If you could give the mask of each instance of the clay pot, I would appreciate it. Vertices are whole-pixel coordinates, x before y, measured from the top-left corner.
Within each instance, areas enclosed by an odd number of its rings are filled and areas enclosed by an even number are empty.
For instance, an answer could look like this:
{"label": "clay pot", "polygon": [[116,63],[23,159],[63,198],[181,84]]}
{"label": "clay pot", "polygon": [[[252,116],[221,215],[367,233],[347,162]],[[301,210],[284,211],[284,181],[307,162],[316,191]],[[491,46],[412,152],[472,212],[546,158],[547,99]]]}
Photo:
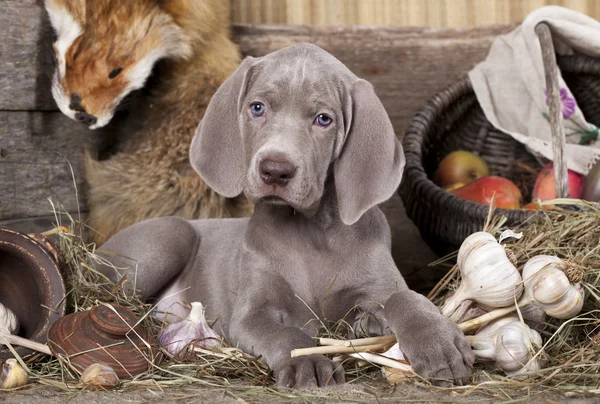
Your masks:
{"label": "clay pot", "polygon": [[[0,302],[15,313],[20,323],[19,336],[41,343],[46,343],[46,333],[51,324],[64,315],[65,309],[65,285],[59,269],[61,261],[59,250],[50,240],[39,234],[27,235],[10,229],[0,228]],[[14,346],[17,353],[23,357],[31,355],[33,351],[23,347]],[[0,350],[0,360],[13,357],[12,352],[3,346]]]}
{"label": "clay pot", "polygon": [[90,365],[94,363],[101,363],[112,367],[120,379],[126,379],[131,378],[148,370],[149,364],[153,357],[152,352],[144,342],[148,339],[147,332],[139,325],[131,330],[138,320],[134,313],[122,306],[112,305],[116,312],[109,307],[100,304],[89,311],[69,314],[53,324],[48,331],[48,346],[54,355],[68,356],[71,364],[81,372]]}

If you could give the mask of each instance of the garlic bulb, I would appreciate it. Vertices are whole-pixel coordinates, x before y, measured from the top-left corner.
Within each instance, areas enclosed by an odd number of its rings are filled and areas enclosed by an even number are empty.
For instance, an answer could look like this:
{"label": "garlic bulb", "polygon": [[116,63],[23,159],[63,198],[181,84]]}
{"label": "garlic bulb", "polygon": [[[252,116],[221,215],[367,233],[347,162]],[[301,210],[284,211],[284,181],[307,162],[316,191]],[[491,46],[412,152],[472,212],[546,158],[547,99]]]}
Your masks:
{"label": "garlic bulb", "polygon": [[98,363],[93,363],[84,370],[81,376],[81,381],[87,388],[96,389],[108,390],[118,386],[120,381],[114,369],[110,366]]}
{"label": "garlic bulb", "polygon": [[0,389],[10,389],[20,387],[26,385],[28,380],[28,375],[24,368],[20,365],[16,359],[12,358],[6,360],[2,365],[0,369]]}
{"label": "garlic bulb", "polygon": [[221,337],[208,326],[204,314],[204,308],[200,302],[193,302],[191,311],[186,319],[171,324],[161,331],[158,337],[159,345],[164,348],[170,353],[183,359],[192,349],[192,345],[203,348],[221,347]]}
{"label": "garlic bulb", "polygon": [[562,260],[555,256],[542,255],[534,257],[527,261],[523,269],[523,279],[525,286],[525,293],[529,303],[541,308],[547,315],[560,319],[565,319],[572,318],[580,312],[583,306],[584,300],[584,296],[583,289],[579,283],[571,284],[568,278],[561,268],[564,264]]}
{"label": "garlic bulb", "polygon": [[0,302],[0,332],[8,334],[16,334],[19,329],[19,323],[17,318],[15,314],[9,309]]}
{"label": "garlic bulb", "polygon": [[458,255],[457,262],[461,275],[461,281],[460,285],[453,295],[448,298],[441,309],[443,315],[450,317],[465,300],[473,300],[485,308],[494,308],[508,306],[521,296],[523,289],[522,280],[518,271],[508,258],[504,249],[489,232],[476,232],[467,237],[461,246]]}
{"label": "garlic bulb", "polygon": [[538,354],[543,345],[542,338],[538,332],[530,329],[526,324],[515,321],[505,325],[499,329],[496,339],[495,360],[496,364],[508,375],[512,375],[524,373],[531,370],[538,370],[542,368],[544,364],[544,360],[541,354]]}
{"label": "garlic bulb", "polygon": [[480,329],[475,335],[467,336],[476,357],[481,360],[493,361],[508,375],[512,375],[542,368],[544,362],[539,354],[536,359],[530,360],[536,355],[543,345],[540,334],[536,331],[532,330],[525,324],[521,323],[516,314],[510,314],[491,323]]}

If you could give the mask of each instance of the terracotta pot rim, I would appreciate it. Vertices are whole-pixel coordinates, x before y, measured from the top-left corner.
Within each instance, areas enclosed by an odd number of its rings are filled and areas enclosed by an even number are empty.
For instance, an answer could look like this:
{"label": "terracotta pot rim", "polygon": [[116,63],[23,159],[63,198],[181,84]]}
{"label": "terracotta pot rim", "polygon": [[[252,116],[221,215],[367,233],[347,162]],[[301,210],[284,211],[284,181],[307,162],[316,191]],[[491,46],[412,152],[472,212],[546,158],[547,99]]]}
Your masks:
{"label": "terracotta pot rim", "polygon": [[[26,265],[34,268],[42,276],[32,281],[44,282],[42,289],[49,292],[48,300],[44,305],[55,310],[45,310],[45,315],[42,323],[28,339],[41,343],[46,343],[46,334],[51,325],[65,314],[66,308],[66,287],[55,252],[50,252],[46,246],[42,244],[43,238],[36,239],[24,233],[11,229],[0,227],[0,247],[7,252],[13,252],[18,255],[27,257]],[[14,346],[16,352],[23,357],[31,355],[35,351],[22,347]],[[13,357],[12,352],[6,348],[0,348],[0,359]]]}

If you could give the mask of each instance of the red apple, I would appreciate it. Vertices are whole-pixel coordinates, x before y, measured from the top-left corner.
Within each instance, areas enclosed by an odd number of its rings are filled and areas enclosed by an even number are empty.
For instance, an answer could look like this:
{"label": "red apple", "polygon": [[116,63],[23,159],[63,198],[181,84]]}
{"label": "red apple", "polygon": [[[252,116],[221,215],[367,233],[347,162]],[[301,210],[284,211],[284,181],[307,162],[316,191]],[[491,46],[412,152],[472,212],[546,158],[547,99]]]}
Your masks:
{"label": "red apple", "polygon": [[451,193],[461,198],[489,206],[494,196],[494,205],[499,208],[516,209],[520,207],[521,193],[518,187],[512,182],[506,178],[495,176],[487,176],[478,179],[458,189],[451,191]]}
{"label": "red apple", "polygon": [[446,187],[454,184],[461,183],[466,184],[474,180],[489,175],[489,169],[485,161],[481,158],[470,152],[463,150],[457,150],[447,155],[440,163],[433,177],[433,181],[438,185],[442,187]]}
{"label": "red apple", "polygon": [[[551,161],[541,170],[536,179],[533,192],[532,193],[532,199],[551,200],[556,198],[555,187],[553,164]],[[584,182],[584,176],[568,169],[568,183],[569,193],[571,198],[579,199],[582,195]]]}

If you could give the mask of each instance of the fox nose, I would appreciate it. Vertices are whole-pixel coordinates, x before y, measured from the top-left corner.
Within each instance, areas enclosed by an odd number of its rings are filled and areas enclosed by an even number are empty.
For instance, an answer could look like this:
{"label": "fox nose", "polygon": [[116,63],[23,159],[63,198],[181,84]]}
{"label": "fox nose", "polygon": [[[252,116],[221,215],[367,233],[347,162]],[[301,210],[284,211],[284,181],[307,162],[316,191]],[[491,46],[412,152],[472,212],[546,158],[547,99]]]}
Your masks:
{"label": "fox nose", "polygon": [[76,121],[80,122],[88,126],[90,126],[96,123],[97,122],[97,118],[96,117],[85,112],[76,112],[75,117]]}
{"label": "fox nose", "polygon": [[283,186],[287,185],[290,180],[293,179],[296,171],[296,167],[288,161],[276,161],[268,159],[260,161],[259,168],[259,172],[263,182],[268,185],[274,185],[272,184]]}

